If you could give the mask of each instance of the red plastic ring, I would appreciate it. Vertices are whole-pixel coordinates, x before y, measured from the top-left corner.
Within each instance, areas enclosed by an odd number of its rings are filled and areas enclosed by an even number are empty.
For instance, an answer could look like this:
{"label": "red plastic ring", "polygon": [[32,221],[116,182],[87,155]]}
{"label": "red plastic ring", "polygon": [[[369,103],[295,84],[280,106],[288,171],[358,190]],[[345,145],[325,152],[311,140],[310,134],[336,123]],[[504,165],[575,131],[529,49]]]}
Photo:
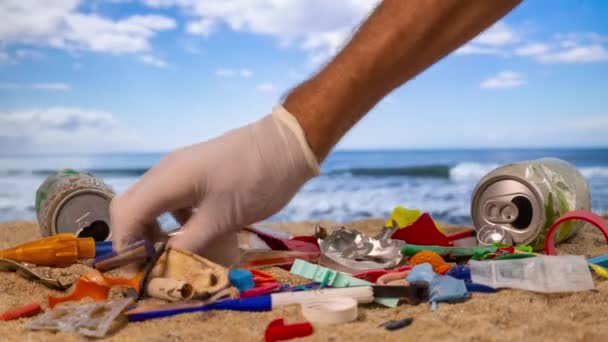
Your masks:
{"label": "red plastic ring", "polygon": [[567,213],[560,217],[549,229],[545,239],[545,253],[548,255],[557,255],[554,238],[553,236],[555,231],[559,225],[567,221],[574,220],[581,220],[589,223],[599,229],[602,233],[608,244],[608,223],[600,216],[588,211],[580,210]]}

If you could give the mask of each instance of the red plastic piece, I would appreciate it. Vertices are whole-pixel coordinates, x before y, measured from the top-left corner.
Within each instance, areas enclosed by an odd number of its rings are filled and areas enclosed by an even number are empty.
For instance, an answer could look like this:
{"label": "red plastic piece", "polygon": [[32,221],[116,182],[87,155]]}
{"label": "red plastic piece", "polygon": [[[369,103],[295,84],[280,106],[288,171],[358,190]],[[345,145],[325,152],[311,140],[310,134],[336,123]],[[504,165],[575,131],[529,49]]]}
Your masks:
{"label": "red plastic piece", "polygon": [[468,229],[462,231],[451,234],[446,236],[448,240],[453,241],[460,239],[471,237],[475,236],[475,230]]}
{"label": "red plastic piece", "polygon": [[353,277],[371,282],[375,283],[378,278],[386,274],[393,273],[401,272],[411,270],[411,266],[404,266],[388,270],[381,269],[365,271],[353,274],[352,275]]}
{"label": "red plastic piece", "polygon": [[424,213],[410,226],[398,229],[392,234],[391,238],[402,240],[409,244],[418,245],[450,246],[452,246],[452,242],[443,234],[439,231],[437,229],[434,222],[428,213]]}
{"label": "red plastic piece", "polygon": [[284,324],[284,320],[281,318],[273,321],[269,324],[265,332],[265,342],[271,342],[278,341],[287,340],[299,337],[305,337],[311,335],[313,331],[312,325],[308,322],[286,325]]}
{"label": "red plastic piece", "polygon": [[280,239],[255,229],[255,228],[248,227],[244,229],[251,231],[260,237],[272,250],[284,250],[306,252],[319,252],[320,250],[317,243],[305,242],[301,238],[297,239]]}
{"label": "red plastic piece", "polygon": [[36,315],[41,312],[41,308],[39,303],[34,302],[8,311],[0,314],[0,321],[5,321],[12,320],[20,318],[29,317]]}
{"label": "red plastic piece", "polygon": [[255,286],[258,287],[265,284],[272,283],[273,283],[277,281],[275,277],[274,276],[270,274],[257,269],[249,269],[249,270],[252,274],[252,276]]}
{"label": "red plastic piece", "polygon": [[275,283],[270,283],[259,286],[245,291],[240,293],[240,298],[248,298],[263,295],[276,290],[281,287],[281,283],[277,282],[273,282]]}
{"label": "red plastic piece", "polygon": [[549,229],[545,239],[545,253],[548,255],[557,255],[555,247],[554,235],[555,231],[559,225],[567,221],[574,220],[581,220],[589,223],[599,229],[602,233],[608,244],[608,224],[603,218],[598,215],[588,211],[581,210],[567,213],[559,218]]}

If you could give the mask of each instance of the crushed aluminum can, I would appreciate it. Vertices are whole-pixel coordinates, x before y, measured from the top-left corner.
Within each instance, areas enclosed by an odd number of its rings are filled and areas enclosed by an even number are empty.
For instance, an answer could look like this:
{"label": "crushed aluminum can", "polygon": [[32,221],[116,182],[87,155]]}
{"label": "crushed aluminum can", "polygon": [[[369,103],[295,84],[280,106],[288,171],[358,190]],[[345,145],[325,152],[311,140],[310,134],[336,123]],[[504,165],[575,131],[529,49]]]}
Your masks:
{"label": "crushed aluminum can", "polygon": [[391,229],[385,229],[375,237],[368,236],[360,232],[342,227],[334,231],[324,239],[319,239],[318,241],[321,252],[319,263],[323,265],[343,272],[352,273],[360,272],[375,269],[383,269],[392,268],[400,264],[402,260],[402,256],[400,252],[401,248],[405,245],[404,241],[389,239]]}

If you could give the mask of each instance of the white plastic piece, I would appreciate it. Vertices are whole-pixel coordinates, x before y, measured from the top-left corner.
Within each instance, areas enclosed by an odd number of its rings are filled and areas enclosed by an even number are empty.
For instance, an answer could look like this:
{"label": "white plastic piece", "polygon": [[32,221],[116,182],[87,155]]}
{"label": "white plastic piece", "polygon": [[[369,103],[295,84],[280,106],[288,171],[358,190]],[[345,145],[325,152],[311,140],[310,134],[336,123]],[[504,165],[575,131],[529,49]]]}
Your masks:
{"label": "white plastic piece", "polygon": [[594,285],[591,273],[584,256],[543,256],[520,259],[489,261],[470,261],[471,274],[472,282],[496,288],[514,288],[537,292],[551,293],[562,292],[575,292],[593,289]]}
{"label": "white plastic piece", "polygon": [[314,301],[301,304],[302,315],[310,322],[317,325],[327,325],[347,323],[356,320],[358,317],[358,304],[356,300],[346,297],[339,297],[335,298],[331,298],[321,301]]}
{"label": "white plastic piece", "polygon": [[321,290],[303,291],[279,293],[271,295],[273,308],[275,308],[286,305],[297,304],[301,304],[309,302],[316,302],[325,301],[333,298],[342,297],[351,298],[359,303],[371,303],[374,299],[372,286],[356,286],[357,287],[323,289]]}

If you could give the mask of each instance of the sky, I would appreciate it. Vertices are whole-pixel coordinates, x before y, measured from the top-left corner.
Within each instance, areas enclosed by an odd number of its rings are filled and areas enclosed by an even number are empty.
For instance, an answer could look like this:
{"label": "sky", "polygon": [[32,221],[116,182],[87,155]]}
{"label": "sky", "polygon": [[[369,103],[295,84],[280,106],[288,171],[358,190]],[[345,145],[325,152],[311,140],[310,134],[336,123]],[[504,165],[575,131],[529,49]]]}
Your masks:
{"label": "sky", "polygon": [[[285,93],[309,76],[336,53],[377,2],[364,0],[335,1],[313,0],[1,0],[0,5],[0,154],[83,152],[164,151],[203,141],[267,115]],[[524,3],[483,33],[386,97],[339,142],[338,149],[412,148],[608,147],[608,1],[524,1]]]}

